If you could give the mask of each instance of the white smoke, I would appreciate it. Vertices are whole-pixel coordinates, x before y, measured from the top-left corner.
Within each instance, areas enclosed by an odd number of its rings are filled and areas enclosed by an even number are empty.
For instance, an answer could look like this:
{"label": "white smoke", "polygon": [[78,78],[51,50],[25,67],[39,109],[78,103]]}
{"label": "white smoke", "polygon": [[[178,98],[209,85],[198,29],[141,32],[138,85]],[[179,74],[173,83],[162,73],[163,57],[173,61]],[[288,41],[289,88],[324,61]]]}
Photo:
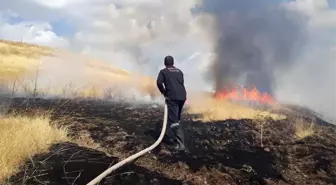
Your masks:
{"label": "white smoke", "polygon": [[[207,13],[199,12],[198,6],[204,2],[200,0],[189,0],[181,1],[177,0],[165,1],[160,0],[154,1],[148,0],[140,1],[130,0],[124,1],[116,0],[76,1],[72,2],[64,1],[56,3],[51,1],[47,3],[40,0],[29,0],[25,1],[14,0],[10,1],[3,1],[0,8],[0,12],[7,9],[24,18],[44,22],[49,22],[59,19],[75,28],[70,36],[64,37],[72,50],[98,57],[114,65],[156,77],[159,69],[163,67],[163,58],[167,55],[173,55],[176,60],[176,66],[181,68],[185,74],[187,87],[197,89],[208,89],[211,84],[205,79],[205,72],[211,62],[215,52],[213,36],[214,16]],[[298,0],[282,3],[270,1],[267,3],[277,6],[281,6],[304,14],[308,21],[305,36],[308,37],[305,44],[303,53],[293,59],[291,67],[283,72],[274,74],[275,87],[274,92],[276,96],[280,100],[307,106],[324,114],[333,117],[335,113],[335,48],[335,39],[336,11],[329,6],[327,0]],[[71,71],[76,74],[76,67],[69,62],[67,66],[57,65],[55,69],[61,73],[54,76],[61,79],[66,77],[60,74]],[[216,2],[215,0],[203,1],[210,4]],[[226,11],[230,11],[230,7],[223,7]],[[21,29],[13,23],[13,28]],[[52,27],[47,27],[49,31],[54,31]],[[287,30],[278,30],[278,32],[284,32]],[[8,32],[7,37],[12,38]]]}
{"label": "white smoke", "polygon": [[283,101],[308,107],[320,113],[327,119],[336,121],[336,54],[335,50],[336,42],[336,10],[329,8],[328,1],[324,0],[314,1],[298,1],[300,0],[286,4],[287,8],[293,9],[301,12],[305,14],[309,17],[309,22],[307,32],[309,39],[305,47],[305,51],[296,61],[294,66],[283,74],[278,74],[277,78],[278,84],[276,91],[277,98]]}

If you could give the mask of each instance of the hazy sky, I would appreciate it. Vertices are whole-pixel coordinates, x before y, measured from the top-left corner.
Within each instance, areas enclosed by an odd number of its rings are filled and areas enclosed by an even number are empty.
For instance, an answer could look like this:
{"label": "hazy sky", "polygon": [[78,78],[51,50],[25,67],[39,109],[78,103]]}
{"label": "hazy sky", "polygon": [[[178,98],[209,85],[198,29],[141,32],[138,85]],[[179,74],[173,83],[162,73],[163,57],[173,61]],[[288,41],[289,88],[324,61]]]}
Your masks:
{"label": "hazy sky", "polygon": [[[209,12],[199,13],[196,5],[202,6],[202,0],[51,0],[0,0],[0,38],[40,44],[58,47],[89,54],[121,67],[132,70],[136,70],[155,77],[159,69],[163,67],[163,57],[169,54],[175,56],[177,65],[185,72],[187,86],[194,88],[211,88],[211,82],[204,80],[205,73],[215,54],[215,43],[213,31],[215,17]],[[295,63],[291,68],[276,75],[277,86],[275,92],[277,98],[288,101],[317,108],[323,112],[328,112],[329,115],[336,114],[336,79],[335,75],[336,67],[336,0],[278,0],[272,1],[273,5],[300,12],[306,16],[305,32],[307,37],[304,51],[294,59]],[[203,0],[209,5],[217,0]],[[233,11],[228,8],[223,8],[228,14]]]}

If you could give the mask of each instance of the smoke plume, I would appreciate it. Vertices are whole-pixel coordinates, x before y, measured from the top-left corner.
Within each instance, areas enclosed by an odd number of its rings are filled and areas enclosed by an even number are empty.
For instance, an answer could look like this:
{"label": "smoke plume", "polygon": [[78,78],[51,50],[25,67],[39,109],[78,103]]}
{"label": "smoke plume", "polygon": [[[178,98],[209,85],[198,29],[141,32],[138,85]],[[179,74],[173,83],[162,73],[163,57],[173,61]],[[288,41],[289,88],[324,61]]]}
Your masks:
{"label": "smoke plume", "polygon": [[265,0],[256,0],[252,1],[240,0],[211,0],[203,2],[202,8],[206,13],[210,13],[215,19],[214,27],[212,31],[214,44],[214,49],[216,56],[208,72],[209,77],[214,81],[215,90],[219,90],[226,86],[233,84],[238,84],[247,87],[255,86],[261,91],[267,92],[272,94],[275,86],[275,73],[288,69],[293,65],[295,57],[300,52],[305,41],[305,21],[304,16],[296,12],[292,12],[280,7],[276,3]]}

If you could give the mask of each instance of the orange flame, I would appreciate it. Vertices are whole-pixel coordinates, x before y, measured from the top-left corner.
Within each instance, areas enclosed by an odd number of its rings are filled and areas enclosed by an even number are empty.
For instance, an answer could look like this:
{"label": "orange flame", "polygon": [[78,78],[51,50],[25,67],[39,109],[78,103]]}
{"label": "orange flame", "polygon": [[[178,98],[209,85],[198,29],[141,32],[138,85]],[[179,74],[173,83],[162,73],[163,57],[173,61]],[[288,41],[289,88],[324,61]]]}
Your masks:
{"label": "orange flame", "polygon": [[272,104],[276,102],[275,98],[272,97],[272,96],[265,92],[262,93],[258,91],[259,90],[255,87],[254,87],[250,90],[246,88],[243,88],[241,92],[237,87],[235,87],[231,89],[226,88],[223,90],[215,93],[215,98],[219,100],[227,100],[244,101],[248,101],[257,102],[265,104]]}

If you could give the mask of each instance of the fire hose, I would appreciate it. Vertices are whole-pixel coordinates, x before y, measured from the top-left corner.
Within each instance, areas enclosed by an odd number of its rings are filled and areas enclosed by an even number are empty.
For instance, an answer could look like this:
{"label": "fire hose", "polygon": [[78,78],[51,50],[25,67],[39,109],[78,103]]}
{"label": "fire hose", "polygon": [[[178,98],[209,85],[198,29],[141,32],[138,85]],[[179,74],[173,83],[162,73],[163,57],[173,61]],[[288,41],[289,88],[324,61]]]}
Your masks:
{"label": "fire hose", "polygon": [[97,184],[104,178],[108,175],[115,170],[128,163],[131,161],[132,161],[139,157],[152,150],[158,146],[162,140],[164,136],[166,131],[168,111],[167,110],[167,106],[165,103],[164,109],[164,113],[163,124],[161,132],[159,137],[156,142],[147,148],[133,155],[132,155],[125,159],[119,162],[111,167],[107,169],[102,173],[98,176],[89,182],[87,185],[93,185]]}

